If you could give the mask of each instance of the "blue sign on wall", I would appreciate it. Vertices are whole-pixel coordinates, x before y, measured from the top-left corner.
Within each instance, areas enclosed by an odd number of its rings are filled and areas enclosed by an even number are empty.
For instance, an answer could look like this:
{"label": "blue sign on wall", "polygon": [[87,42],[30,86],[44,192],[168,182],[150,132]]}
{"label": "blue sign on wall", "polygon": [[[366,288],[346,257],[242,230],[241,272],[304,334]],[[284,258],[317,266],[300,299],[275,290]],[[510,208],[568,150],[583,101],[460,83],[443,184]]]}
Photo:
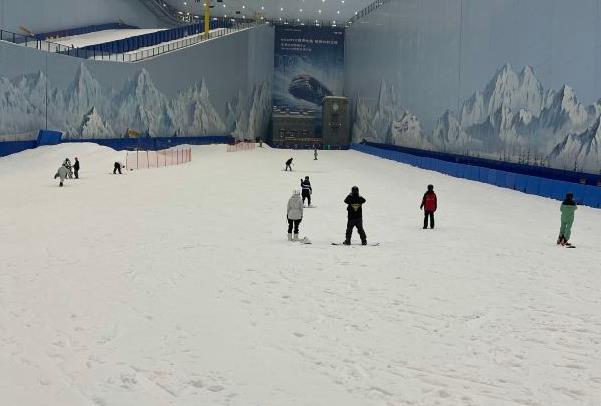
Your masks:
{"label": "blue sign on wall", "polygon": [[339,96],[343,95],[344,75],[344,29],[333,27],[299,26],[280,25],[276,27],[275,33],[274,60],[275,75],[273,87],[273,104],[280,108],[289,108],[293,110],[316,110],[320,115],[322,98],[331,95]]}

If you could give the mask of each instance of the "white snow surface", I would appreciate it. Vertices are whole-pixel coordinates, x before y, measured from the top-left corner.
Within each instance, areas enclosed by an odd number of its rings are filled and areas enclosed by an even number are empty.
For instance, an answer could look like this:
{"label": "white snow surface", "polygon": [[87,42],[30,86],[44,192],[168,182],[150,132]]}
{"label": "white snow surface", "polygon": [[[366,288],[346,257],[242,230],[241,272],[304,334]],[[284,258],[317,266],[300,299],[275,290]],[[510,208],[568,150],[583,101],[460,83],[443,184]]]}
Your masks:
{"label": "white snow surface", "polygon": [[[124,159],[124,153],[91,144],[66,144],[35,149],[0,159],[0,178],[3,188],[0,210],[0,394],[3,405],[358,405],[601,405],[601,211],[581,206],[577,211],[572,240],[579,248],[570,250],[554,246],[559,224],[559,202],[426,171],[352,151],[322,151],[317,162],[311,152],[263,149],[227,154],[225,146],[194,147],[191,164],[111,175],[113,161]],[[300,233],[313,241],[312,246],[287,242],[285,210],[290,193],[305,175],[311,176],[316,208],[306,209]],[[342,200],[355,183],[365,197],[364,220],[369,242],[382,242],[380,247],[330,246],[342,240],[347,216]],[[438,194],[437,230],[421,230],[420,199],[428,183],[433,183]],[[81,180],[68,180],[62,190],[51,177],[67,155],[81,160]],[[284,160],[295,157],[295,172],[283,172]]]}
{"label": "white snow surface", "polygon": [[56,39],[49,39],[52,43],[68,46],[72,46],[78,48],[119,40],[136,36],[143,35],[165,30],[165,28],[155,28],[153,29],[114,29],[98,31],[89,33]]}

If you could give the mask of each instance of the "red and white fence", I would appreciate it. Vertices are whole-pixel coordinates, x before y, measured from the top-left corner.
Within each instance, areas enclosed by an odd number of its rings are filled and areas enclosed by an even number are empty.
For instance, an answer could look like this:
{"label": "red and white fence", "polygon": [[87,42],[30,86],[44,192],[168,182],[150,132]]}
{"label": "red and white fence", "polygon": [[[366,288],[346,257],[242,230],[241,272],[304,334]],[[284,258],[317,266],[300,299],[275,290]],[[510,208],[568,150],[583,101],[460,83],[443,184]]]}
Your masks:
{"label": "red and white fence", "polygon": [[126,157],[126,168],[131,169],[143,169],[156,168],[177,165],[189,162],[192,160],[191,148],[173,148],[169,149],[156,151],[128,151]]}
{"label": "red and white fence", "polygon": [[252,142],[238,142],[234,144],[229,144],[227,147],[227,152],[235,152],[247,150],[252,150],[256,148],[256,143]]}

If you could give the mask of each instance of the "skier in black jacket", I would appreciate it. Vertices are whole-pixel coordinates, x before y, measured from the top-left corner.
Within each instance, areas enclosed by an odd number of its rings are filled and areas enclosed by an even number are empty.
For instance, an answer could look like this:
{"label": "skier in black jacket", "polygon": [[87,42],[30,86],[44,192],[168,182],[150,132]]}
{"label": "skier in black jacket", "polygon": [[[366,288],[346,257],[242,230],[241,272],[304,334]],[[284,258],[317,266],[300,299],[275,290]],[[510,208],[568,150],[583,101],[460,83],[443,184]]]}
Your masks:
{"label": "skier in black jacket", "polygon": [[75,179],[79,179],[79,175],[78,175],[80,168],[80,163],[77,157],[75,157],[75,161],[73,166]]}
{"label": "skier in black jacket", "polygon": [[309,176],[307,176],[303,179],[305,180],[301,179],[302,197],[303,203],[304,205],[305,199],[308,199],[308,206],[311,206],[311,199],[312,189],[311,184],[309,178]]}
{"label": "skier in black jacket", "polygon": [[344,202],[348,205],[347,208],[348,216],[346,234],[344,245],[350,245],[353,228],[356,227],[363,245],[367,245],[367,239],[366,234],[363,228],[362,215],[362,205],[366,203],[366,199],[359,195],[359,189],[357,186],[353,186],[350,194],[345,198]]}
{"label": "skier in black jacket", "polygon": [[288,168],[291,172],[292,170],[292,165],[291,167],[293,159],[294,158],[291,158],[287,160],[285,164],[286,165],[285,170],[286,171],[288,171]]}

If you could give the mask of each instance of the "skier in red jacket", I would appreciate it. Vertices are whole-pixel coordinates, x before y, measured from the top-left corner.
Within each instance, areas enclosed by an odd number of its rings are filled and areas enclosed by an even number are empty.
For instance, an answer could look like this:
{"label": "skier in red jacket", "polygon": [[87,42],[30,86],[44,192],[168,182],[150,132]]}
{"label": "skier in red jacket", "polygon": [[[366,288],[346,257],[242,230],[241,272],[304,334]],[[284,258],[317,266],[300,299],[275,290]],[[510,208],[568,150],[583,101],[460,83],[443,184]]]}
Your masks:
{"label": "skier in red jacket", "polygon": [[434,213],[437,208],[437,197],[433,189],[434,189],[433,185],[428,185],[426,194],[424,194],[420,208],[424,210],[424,216],[423,229],[427,229],[428,225],[428,217],[430,220],[430,228],[434,229]]}

